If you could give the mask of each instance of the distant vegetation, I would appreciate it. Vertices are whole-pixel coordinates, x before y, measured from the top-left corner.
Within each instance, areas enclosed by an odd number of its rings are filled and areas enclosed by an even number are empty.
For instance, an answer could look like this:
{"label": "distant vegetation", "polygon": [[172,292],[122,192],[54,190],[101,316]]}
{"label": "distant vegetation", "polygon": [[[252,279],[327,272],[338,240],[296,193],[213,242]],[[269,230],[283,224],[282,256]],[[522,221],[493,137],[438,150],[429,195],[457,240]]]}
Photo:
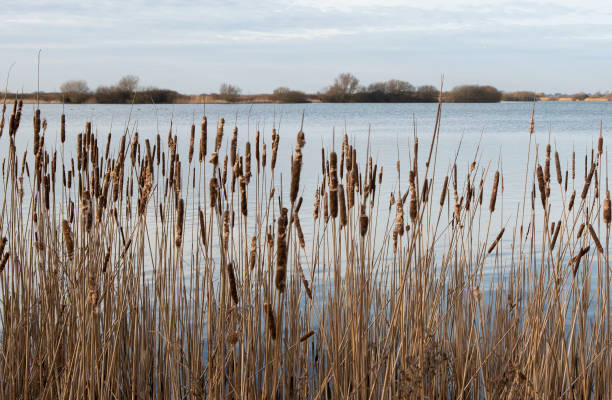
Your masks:
{"label": "distant vegetation", "polygon": [[233,83],[225,82],[220,85],[218,92],[192,95],[182,94],[174,90],[139,86],[140,79],[134,75],[125,75],[114,85],[101,85],[92,91],[85,80],[69,80],[62,84],[59,93],[19,94],[25,100],[34,101],[38,98],[41,102],[72,103],[112,103],[116,104],[147,103],[161,104],[166,103],[292,103],[324,102],[339,103],[407,103],[412,102],[427,103],[436,102],[441,98],[443,102],[464,103],[493,103],[503,101],[612,101],[612,94],[599,92],[592,94],[582,92],[574,94],[548,94],[529,91],[503,92],[490,85],[460,85],[440,94],[439,88],[429,85],[416,86],[407,81],[397,79],[375,82],[365,85],[352,73],[345,72],[338,75],[329,86],[316,93],[308,93],[285,86],[277,87],[272,93],[254,94],[244,94],[241,88]]}

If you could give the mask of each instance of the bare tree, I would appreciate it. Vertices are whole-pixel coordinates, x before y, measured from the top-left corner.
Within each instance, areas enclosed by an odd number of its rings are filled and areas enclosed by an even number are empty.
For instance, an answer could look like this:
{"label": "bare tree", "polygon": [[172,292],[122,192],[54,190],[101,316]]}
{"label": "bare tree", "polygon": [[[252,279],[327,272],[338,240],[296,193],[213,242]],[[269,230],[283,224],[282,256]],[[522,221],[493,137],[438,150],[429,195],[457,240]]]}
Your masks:
{"label": "bare tree", "polygon": [[219,93],[221,97],[227,101],[231,102],[236,100],[236,98],[240,95],[241,91],[241,90],[238,86],[227,83],[222,83],[219,89]]}
{"label": "bare tree", "polygon": [[64,97],[66,102],[73,103],[78,103],[82,102],[86,99],[90,92],[90,90],[87,84],[84,80],[71,80],[65,82],[60,86],[60,90]]}
{"label": "bare tree", "polygon": [[117,88],[128,92],[131,93],[135,92],[138,87],[139,79],[137,76],[131,75],[124,75],[119,81],[117,85]]}
{"label": "bare tree", "polygon": [[335,78],[333,85],[328,88],[325,94],[329,101],[338,101],[342,102],[350,100],[350,97],[356,93],[359,87],[359,80],[355,76],[350,73],[342,73]]}

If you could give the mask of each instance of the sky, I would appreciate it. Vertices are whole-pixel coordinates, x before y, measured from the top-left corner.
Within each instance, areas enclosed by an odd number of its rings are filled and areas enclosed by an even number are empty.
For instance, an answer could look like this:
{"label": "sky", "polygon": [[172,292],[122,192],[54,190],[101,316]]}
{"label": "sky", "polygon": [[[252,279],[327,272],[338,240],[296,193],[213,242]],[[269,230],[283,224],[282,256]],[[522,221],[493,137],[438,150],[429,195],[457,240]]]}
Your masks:
{"label": "sky", "polygon": [[391,79],[405,80],[416,86],[430,84],[438,87],[443,74],[446,88],[461,84],[489,84],[506,91],[527,90],[550,93],[611,91],[612,53],[612,1],[494,1],[301,0],[291,1],[259,0],[198,1],[85,0],[47,1],[4,1],[0,7],[0,82],[5,81],[11,67],[8,83],[9,90],[35,91],[37,84],[37,54],[40,49],[40,90],[57,91],[63,82],[73,79],[85,80],[91,88],[115,83],[126,73],[138,76],[143,87],[171,88],[187,94],[215,93],[223,81],[238,85],[245,94],[269,92],[280,86],[315,93],[331,83],[340,72],[351,72],[364,84]]}

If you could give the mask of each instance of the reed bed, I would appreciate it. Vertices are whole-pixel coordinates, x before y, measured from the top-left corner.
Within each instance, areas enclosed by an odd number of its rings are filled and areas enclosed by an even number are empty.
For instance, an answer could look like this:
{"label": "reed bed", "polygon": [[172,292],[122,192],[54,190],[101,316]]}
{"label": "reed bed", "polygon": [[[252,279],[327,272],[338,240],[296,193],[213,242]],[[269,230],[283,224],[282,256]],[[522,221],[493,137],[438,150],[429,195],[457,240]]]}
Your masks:
{"label": "reed bed", "polygon": [[[301,128],[296,136],[257,132],[255,142],[239,149],[237,128],[228,136],[223,118],[212,123],[206,117],[186,135],[188,154],[177,152],[178,138],[171,128],[167,137],[141,141],[137,132],[123,131],[115,147],[88,124],[78,136],[77,149],[65,149],[66,121],[62,114],[60,144],[45,143],[47,124],[38,110],[34,114],[34,131],[28,149],[15,148],[22,115],[22,102],[17,101],[3,108],[0,141],[9,150],[2,162],[2,205],[0,217],[0,288],[1,294],[0,397],[8,399],[215,398],[319,399],[472,398],[497,399],[612,398],[609,240],[611,219],[606,156],[602,137],[586,159],[583,182],[572,153],[570,170],[562,171],[563,156],[554,152],[554,177],[550,167],[552,149],[530,142],[522,203],[502,217],[498,197],[503,195],[503,170],[473,161],[437,166],[441,104],[430,142],[412,138],[413,148],[394,171],[382,171],[365,149],[355,147],[346,135],[340,145],[321,149],[321,165],[303,165],[302,152],[318,152]],[[276,164],[279,140],[296,141],[289,166],[290,180],[283,183]],[[318,187],[300,185],[302,174],[320,173]],[[379,186],[386,180],[397,181],[393,193],[382,193]],[[304,202],[312,202],[313,214],[300,212]],[[312,229],[302,230],[303,220],[312,219]],[[490,282],[484,279],[486,268],[494,268]],[[560,212],[551,208],[553,198],[562,205]],[[410,177],[404,188],[400,176]]]}

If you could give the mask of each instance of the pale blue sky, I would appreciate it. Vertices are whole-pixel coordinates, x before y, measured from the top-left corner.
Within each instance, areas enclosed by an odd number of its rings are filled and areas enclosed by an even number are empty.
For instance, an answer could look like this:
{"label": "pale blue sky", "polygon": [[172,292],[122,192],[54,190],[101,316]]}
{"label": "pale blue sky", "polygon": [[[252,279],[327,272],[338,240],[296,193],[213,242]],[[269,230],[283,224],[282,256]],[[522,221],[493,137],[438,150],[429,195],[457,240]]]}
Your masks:
{"label": "pale blue sky", "polygon": [[224,80],[239,85],[245,93],[268,92],[281,85],[314,93],[329,84],[339,72],[353,72],[364,84],[392,78],[406,80],[416,85],[439,84],[440,74],[445,74],[448,87],[464,83],[491,84],[503,90],[530,90],[550,92],[606,91],[611,89],[612,59],[612,4],[604,1],[439,1],[298,0],[294,1],[129,1],[101,0],[96,2],[65,0],[61,1],[5,1],[0,6],[0,72],[2,82],[11,64],[16,61],[9,84],[11,90],[33,91],[36,86],[36,53],[42,48],[41,90],[54,91],[67,79],[84,79],[93,90],[97,85],[114,83],[124,74],[139,75],[142,85],[177,89],[185,93],[214,92]]}

